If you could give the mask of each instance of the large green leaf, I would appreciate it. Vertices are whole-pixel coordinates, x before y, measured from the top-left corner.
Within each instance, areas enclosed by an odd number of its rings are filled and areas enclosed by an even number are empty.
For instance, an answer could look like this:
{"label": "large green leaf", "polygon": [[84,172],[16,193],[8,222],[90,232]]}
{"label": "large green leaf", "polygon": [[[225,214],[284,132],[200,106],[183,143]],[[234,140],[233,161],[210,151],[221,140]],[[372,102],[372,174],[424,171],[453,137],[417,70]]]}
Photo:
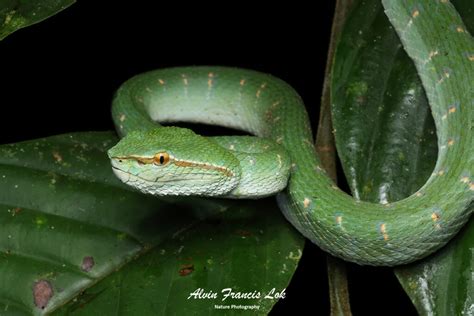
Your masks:
{"label": "large green leaf", "polygon": [[5,37],[21,28],[37,23],[51,16],[56,14],[76,2],[73,0],[0,0],[0,40],[4,39]]}
{"label": "large green leaf", "polygon": [[474,269],[474,221],[471,219],[467,225],[449,244],[434,255],[421,262],[410,265],[406,267],[397,268],[395,272],[403,287],[410,296],[421,315],[474,315],[474,279],[473,275]]}
{"label": "large green leaf", "polygon": [[[401,199],[415,192],[426,180],[432,172],[436,159],[437,149],[435,128],[423,89],[412,62],[405,53],[395,32],[390,25],[379,0],[357,1],[344,29],[337,51],[333,71],[333,115],[337,147],[348,182],[354,195],[363,200],[385,203]],[[473,275],[474,225],[472,220],[458,237],[440,252],[423,261],[396,269],[397,276],[418,310],[420,314],[456,315],[473,313],[474,303]],[[469,28],[473,30],[474,6],[471,0],[453,1]]]}
{"label": "large green leaf", "polygon": [[[272,199],[256,202],[194,199],[162,200],[131,191],[119,182],[112,173],[105,151],[118,139],[110,132],[70,134],[14,144],[0,146],[0,249],[2,253],[0,263],[0,311],[18,315],[39,314],[53,311],[62,305],[61,313],[152,315],[162,314],[219,313],[213,305],[258,305],[260,313],[268,312],[278,299],[264,299],[264,293],[275,288],[279,292],[285,288],[294,272],[305,240],[284,220]],[[261,291],[260,298],[221,301],[224,287],[243,292]],[[190,293],[200,288],[218,293],[219,299],[188,299]]]}

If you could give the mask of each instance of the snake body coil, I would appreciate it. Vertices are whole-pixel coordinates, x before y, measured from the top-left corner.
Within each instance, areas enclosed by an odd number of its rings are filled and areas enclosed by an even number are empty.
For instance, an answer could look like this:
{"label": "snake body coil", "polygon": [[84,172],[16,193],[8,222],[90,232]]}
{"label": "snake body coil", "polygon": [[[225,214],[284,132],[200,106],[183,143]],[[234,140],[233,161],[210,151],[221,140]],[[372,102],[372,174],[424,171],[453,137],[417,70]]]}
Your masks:
{"label": "snake body coil", "polygon": [[[187,67],[159,70],[137,76],[126,82],[117,92],[113,106],[113,116],[118,131],[124,138],[109,153],[116,171],[122,180],[147,192],[157,194],[240,195],[239,182],[244,173],[250,175],[244,187],[250,188],[246,194],[252,195],[260,187],[275,185],[272,192],[282,189],[286,183],[286,171],[292,163],[287,188],[276,196],[284,215],[301,233],[323,249],[338,257],[361,264],[376,265],[395,265],[407,263],[422,258],[444,245],[468,220],[474,195],[474,139],[473,134],[474,106],[474,43],[453,6],[445,0],[403,1],[383,0],[387,15],[397,31],[408,54],[414,61],[428,97],[437,128],[439,151],[436,167],[426,184],[413,195],[401,201],[384,205],[357,201],[337,188],[321,168],[315,150],[309,122],[304,105],[296,92],[284,82],[271,76],[253,71],[220,67]],[[260,153],[271,145],[255,142],[258,150],[244,150],[253,142],[250,138],[241,142],[236,138],[215,139],[202,137],[182,129],[158,126],[156,122],[185,121],[220,125],[243,130],[258,136],[270,139],[283,146],[268,156],[253,158],[254,152]],[[267,177],[269,170],[278,170],[279,175],[260,184],[253,182]],[[240,159],[233,154],[236,150],[250,155]],[[173,175],[163,171],[165,165],[173,169]],[[246,164],[246,171],[239,170],[239,164]]]}

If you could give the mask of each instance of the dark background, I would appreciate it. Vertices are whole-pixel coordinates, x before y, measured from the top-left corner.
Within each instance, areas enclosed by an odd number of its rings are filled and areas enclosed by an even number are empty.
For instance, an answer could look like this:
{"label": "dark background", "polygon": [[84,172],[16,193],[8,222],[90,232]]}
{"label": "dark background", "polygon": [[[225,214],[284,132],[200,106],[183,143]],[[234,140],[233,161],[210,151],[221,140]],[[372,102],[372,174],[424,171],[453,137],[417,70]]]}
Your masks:
{"label": "dark background", "polygon": [[[331,1],[308,2],[306,6],[274,3],[269,6],[227,2],[212,5],[176,3],[172,5],[151,6],[147,1],[124,2],[80,1],[57,16],[13,34],[0,43],[2,66],[0,72],[2,114],[0,129],[0,144],[14,142],[69,132],[113,129],[110,113],[111,97],[120,84],[135,74],[157,68],[187,65],[223,65],[249,68],[270,73],[288,82],[301,94],[308,108],[314,129],[318,118],[319,105],[334,5]],[[381,314],[415,314],[415,310],[390,269],[364,267],[348,264],[352,308],[354,315]],[[325,254],[308,242],[302,259],[294,277],[287,289],[287,298],[278,302],[272,314],[294,313],[296,306],[318,315],[329,315],[329,303]]]}

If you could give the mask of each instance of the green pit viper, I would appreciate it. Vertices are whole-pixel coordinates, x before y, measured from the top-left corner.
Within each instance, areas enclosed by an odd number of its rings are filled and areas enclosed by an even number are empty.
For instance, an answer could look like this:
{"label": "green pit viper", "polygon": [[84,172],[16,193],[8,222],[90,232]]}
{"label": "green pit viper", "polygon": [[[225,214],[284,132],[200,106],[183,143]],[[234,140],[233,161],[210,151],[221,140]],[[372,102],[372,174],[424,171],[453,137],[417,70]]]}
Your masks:
{"label": "green pit viper", "polygon": [[[301,98],[288,84],[272,76],[254,71],[221,67],[182,67],[153,71],[133,77],[119,88],[113,100],[112,113],[119,135],[124,138],[108,152],[114,172],[124,182],[144,192],[159,195],[193,195],[238,198],[257,198],[277,193],[278,203],[286,218],[305,236],[324,250],[336,256],[359,264],[392,266],[411,262],[424,257],[446,244],[470,217],[474,195],[474,42],[455,9],[447,0],[382,0],[385,11],[400,37],[405,49],[414,62],[428,98],[437,129],[439,150],[435,170],[424,186],[411,196],[398,202],[383,205],[358,201],[337,188],[322,169],[314,147],[308,116]],[[156,122],[174,122],[179,121],[212,124],[239,129],[258,136],[204,137],[184,128],[159,126]]]}

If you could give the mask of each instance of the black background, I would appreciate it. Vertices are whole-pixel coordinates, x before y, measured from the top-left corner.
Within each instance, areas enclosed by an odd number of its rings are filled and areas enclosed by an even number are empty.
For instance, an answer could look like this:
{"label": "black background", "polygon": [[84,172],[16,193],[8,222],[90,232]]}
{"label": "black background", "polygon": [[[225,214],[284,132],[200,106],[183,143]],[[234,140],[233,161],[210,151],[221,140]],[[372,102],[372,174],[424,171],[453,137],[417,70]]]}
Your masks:
{"label": "black background", "polygon": [[[0,129],[0,143],[8,143],[70,132],[113,129],[110,113],[110,99],[120,84],[135,74],[157,68],[187,65],[223,65],[249,68],[270,73],[290,83],[302,95],[312,119],[313,129],[316,125],[334,5],[331,1],[308,2],[305,6],[288,3],[263,5],[226,2],[212,5],[176,3],[151,7],[148,1],[121,2],[91,1],[83,0],[56,16],[13,34],[0,43],[2,66],[0,72],[2,115]],[[415,310],[390,269],[364,267],[348,264],[352,308],[354,315],[382,314],[386,315],[415,314]],[[296,306],[317,315],[329,315],[329,303],[325,254],[308,242],[302,259],[295,275],[287,289],[287,298],[278,302],[272,314],[294,313]]]}

